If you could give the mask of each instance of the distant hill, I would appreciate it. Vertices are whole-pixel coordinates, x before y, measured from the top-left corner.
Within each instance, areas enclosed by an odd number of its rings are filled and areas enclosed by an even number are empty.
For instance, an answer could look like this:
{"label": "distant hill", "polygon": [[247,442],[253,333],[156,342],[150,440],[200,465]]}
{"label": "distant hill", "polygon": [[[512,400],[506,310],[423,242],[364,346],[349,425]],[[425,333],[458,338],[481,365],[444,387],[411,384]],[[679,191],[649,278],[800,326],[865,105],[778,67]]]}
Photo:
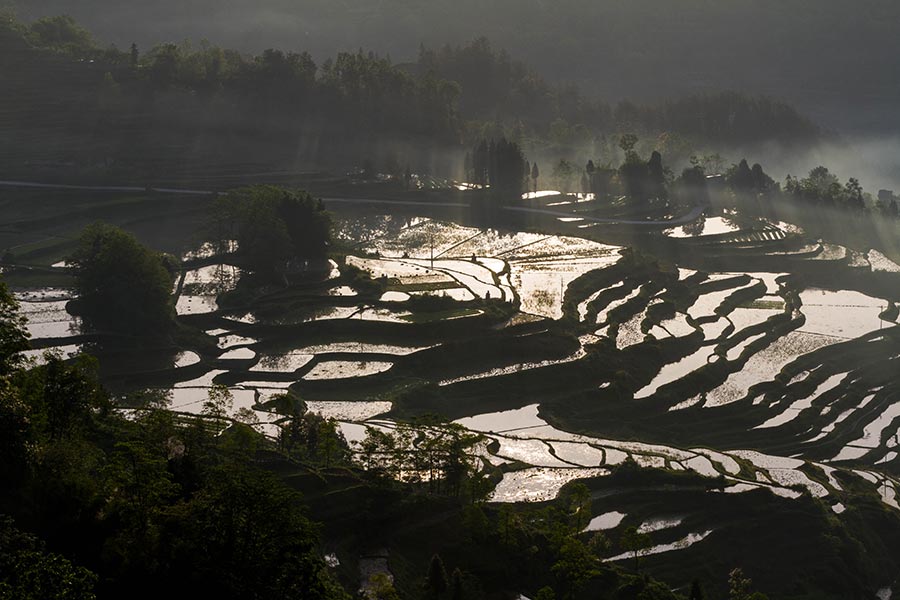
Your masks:
{"label": "distant hill", "polygon": [[413,60],[420,42],[430,47],[465,43],[483,34],[550,78],[578,82],[586,90],[613,100],[624,98],[650,100],[726,88],[778,97],[793,103],[815,119],[846,131],[900,131],[900,115],[894,108],[900,100],[900,4],[894,0],[760,0],[752,2],[697,0],[327,0],[78,0],[6,0],[15,4],[22,19],[68,12],[103,39],[125,47],[136,41],[143,49],[159,42],[206,38],[216,44],[256,52],[269,47],[310,51],[317,59],[360,47],[390,54],[395,61]]}
{"label": "distant hill", "polygon": [[0,164],[44,163],[48,160],[108,171],[137,168],[142,173],[166,172],[190,159],[210,162],[260,160],[293,166],[345,166],[375,161],[394,174],[405,165],[456,176],[463,165],[465,149],[485,139],[507,136],[518,141],[532,159],[556,164],[564,157],[583,165],[590,159],[613,165],[623,159],[618,142],[622,134],[636,134],[640,153],[662,152],[676,171],[694,155],[753,147],[777,147],[792,151],[805,151],[831,138],[788,104],[765,97],[724,91],[650,103],[623,101],[613,104],[591,98],[571,85],[555,85],[482,37],[463,47],[421,48],[416,62],[396,66],[389,60],[364,51],[344,52],[317,64],[310,55],[268,50],[253,56],[207,44],[164,44],[147,51],[110,48],[67,15],[39,19],[27,25],[10,18],[0,19],[0,79],[8,83],[0,100],[0,136],[11,141],[0,153]]}

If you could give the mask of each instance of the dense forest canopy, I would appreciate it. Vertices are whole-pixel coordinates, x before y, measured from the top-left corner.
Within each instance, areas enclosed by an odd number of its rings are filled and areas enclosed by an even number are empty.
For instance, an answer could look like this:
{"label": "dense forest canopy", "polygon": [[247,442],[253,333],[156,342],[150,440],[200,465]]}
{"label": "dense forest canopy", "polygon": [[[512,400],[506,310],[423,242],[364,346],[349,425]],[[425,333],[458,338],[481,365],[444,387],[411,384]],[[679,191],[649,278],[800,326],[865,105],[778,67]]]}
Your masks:
{"label": "dense forest canopy", "polygon": [[397,61],[412,60],[418,45],[460,44],[483,34],[555,80],[579,82],[609,98],[653,99],[726,88],[766,93],[797,103],[803,110],[846,129],[883,130],[888,123],[895,132],[900,124],[892,109],[900,94],[895,84],[900,67],[900,39],[895,28],[900,19],[900,6],[892,0],[786,0],[740,3],[703,0],[639,0],[630,2],[581,0],[546,2],[539,0],[432,0],[425,2],[348,0],[340,3],[329,0],[270,0],[221,3],[215,0],[153,2],[90,0],[74,3],[63,0],[10,0],[25,19],[69,12],[102,38],[127,48],[133,41],[146,48],[162,41],[207,38],[218,44],[256,53],[270,47],[310,51],[317,59],[361,47],[392,55]]}
{"label": "dense forest canopy", "polygon": [[[177,597],[207,592],[223,598],[276,597],[347,599],[318,554],[319,530],[303,513],[300,496],[254,462],[255,451],[263,440],[246,425],[217,417],[212,410],[187,424],[172,413],[154,410],[126,420],[112,411],[110,397],[98,380],[96,360],[86,355],[69,362],[50,352],[43,366],[27,369],[14,367],[8,356],[0,355],[0,415],[3,488],[0,497],[0,598],[66,598],[92,600],[96,597],[153,597],[177,580]],[[17,328],[15,311],[0,313],[0,332]],[[9,294],[0,280],[0,305],[10,305]],[[215,405],[216,393],[210,392],[210,406]]]}
{"label": "dense forest canopy", "polygon": [[409,168],[461,178],[464,148],[482,139],[509,138],[542,160],[599,158],[603,164],[622,159],[616,143],[622,133],[639,133],[646,151],[658,150],[677,163],[703,148],[776,143],[783,147],[806,147],[824,138],[819,128],[792,107],[774,99],[731,92],[697,94],[659,103],[608,102],[574,86],[554,84],[483,37],[461,46],[421,47],[416,62],[397,65],[388,57],[359,49],[317,62],[310,53],[267,49],[254,56],[203,42],[115,48],[100,42],[70,16],[53,16],[26,24],[9,17],[0,21],[1,67],[10,85],[0,104],[4,109],[0,125],[12,142],[7,160],[75,162],[108,173],[148,176],[176,171],[187,159],[214,162],[274,162],[296,168],[353,166],[373,160],[378,171],[398,174]]}

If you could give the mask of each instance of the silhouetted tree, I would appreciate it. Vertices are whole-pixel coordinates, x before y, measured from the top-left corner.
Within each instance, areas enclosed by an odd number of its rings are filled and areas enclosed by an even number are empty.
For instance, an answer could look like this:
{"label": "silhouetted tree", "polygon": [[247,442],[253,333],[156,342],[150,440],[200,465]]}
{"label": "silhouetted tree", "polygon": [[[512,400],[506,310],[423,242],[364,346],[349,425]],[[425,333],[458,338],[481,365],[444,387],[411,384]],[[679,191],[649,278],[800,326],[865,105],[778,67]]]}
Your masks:
{"label": "silhouetted tree", "polygon": [[51,441],[55,441],[78,435],[91,428],[96,414],[109,408],[109,398],[99,382],[98,367],[97,361],[88,355],[80,355],[72,361],[63,360],[61,356],[48,354],[46,364],[35,370],[29,381],[27,397],[33,411],[34,425],[37,432]]}
{"label": "silhouetted tree", "polygon": [[556,600],[556,595],[552,587],[546,586],[538,590],[535,596],[535,600]]}
{"label": "silhouetted tree", "polygon": [[13,295],[9,292],[4,282],[0,279],[0,378],[7,376],[12,370],[18,367],[21,359],[21,352],[28,349],[28,340],[29,336],[26,326],[26,318],[20,314],[19,306]]}
{"label": "silhouetted tree", "polygon": [[625,154],[626,163],[628,162],[630,157],[636,156],[635,147],[638,141],[638,137],[633,134],[625,134],[620,137],[619,146]]}
{"label": "silhouetted tree", "polygon": [[635,570],[638,568],[641,551],[650,546],[651,542],[651,538],[647,534],[639,532],[635,526],[629,526],[623,533],[620,542],[622,549],[633,554]]}
{"label": "silhouetted tree", "polygon": [[77,309],[87,327],[93,329],[154,336],[166,335],[173,323],[174,312],[171,302],[173,274],[168,271],[163,256],[144,247],[130,234],[107,224],[94,224],[85,229],[74,252],[67,260],[74,266],[78,296]]}
{"label": "silhouetted tree", "polygon": [[573,175],[574,175],[575,171],[570,163],[564,159],[562,159],[553,167],[552,176],[554,183],[562,193],[567,193],[571,192]]}
{"label": "silhouetted tree", "polygon": [[845,185],[845,205],[852,210],[861,211],[865,209],[865,202],[863,196],[863,190],[857,178],[850,178]]}
{"label": "silhouetted tree", "polygon": [[472,179],[474,183],[483,186],[487,185],[489,181],[489,170],[490,158],[488,148],[488,144],[486,140],[482,140],[474,149],[472,158],[473,170],[473,174]]}
{"label": "silhouetted tree", "polygon": [[164,571],[169,580],[193,581],[202,573],[204,589],[214,596],[231,598],[256,597],[346,599],[347,595],[330,576],[318,551],[317,535],[313,524],[302,514],[298,495],[266,471],[243,469],[233,463],[214,470],[203,487],[187,501],[168,510],[161,535]]}
{"label": "silhouetted tree", "polygon": [[563,540],[558,553],[556,562],[552,565],[551,570],[567,590],[566,598],[574,598],[585,584],[596,574],[598,561],[582,541],[573,536],[567,536]]}
{"label": "silhouetted tree", "polygon": [[768,175],[764,171],[762,167],[759,163],[755,163],[751,169],[753,180],[754,189],[760,194],[768,195],[778,190],[778,187],[775,181]]}
{"label": "silhouetted tree", "polygon": [[491,140],[489,143],[483,140],[476,146],[473,152],[473,161],[475,172],[474,179],[476,183],[490,185],[490,192],[489,196],[492,204],[492,210],[498,206],[514,200],[520,200],[523,192],[524,182],[522,175],[525,171],[525,159],[518,145],[502,138],[498,141]]}
{"label": "silhouetted tree", "polygon": [[623,183],[626,195],[635,201],[648,200],[650,174],[648,164],[643,161],[633,149],[637,136],[623,136],[620,146],[627,149],[625,160],[619,169],[619,175]]}
{"label": "silhouetted tree", "polygon": [[74,565],[67,559],[62,556],[46,551],[43,543],[33,536],[17,529],[10,517],[0,516],[0,597],[12,599],[35,600],[45,598],[64,598],[68,600],[95,600],[94,590],[98,577],[87,569]]}
{"label": "silhouetted tree", "polygon": [[754,181],[754,177],[746,159],[742,159],[738,164],[730,169],[726,177],[726,181],[733,190],[740,192],[746,192],[755,190],[756,186]]}
{"label": "silhouetted tree", "polygon": [[446,572],[443,561],[438,554],[434,554],[430,561],[425,584],[426,590],[434,597],[440,597],[448,590],[448,581]]}
{"label": "silhouetted tree", "polygon": [[459,568],[455,568],[451,575],[449,588],[450,592],[449,594],[450,600],[464,600],[465,594],[463,576]]}
{"label": "silhouetted tree", "polygon": [[767,597],[761,593],[752,591],[752,581],[746,577],[740,568],[735,568],[729,574],[729,600],[767,600]]}
{"label": "silhouetted tree", "polygon": [[651,154],[651,157],[647,164],[648,177],[646,195],[651,198],[665,199],[667,195],[664,168],[662,162],[662,157],[659,152],[655,151]]}
{"label": "silhouetted tree", "polygon": [[685,168],[676,184],[676,191],[679,198],[684,204],[690,204],[709,205],[709,195],[706,176],[701,167],[696,166],[689,168]]}
{"label": "silhouetted tree", "polygon": [[238,254],[247,261],[250,268],[262,273],[275,273],[293,259],[321,259],[327,255],[331,232],[331,219],[320,200],[315,199],[305,192],[295,191],[273,186],[256,186],[235,190],[217,202],[215,217],[217,224],[214,230],[223,235],[232,236],[238,243]]}
{"label": "silhouetted tree", "polygon": [[386,573],[381,572],[373,574],[369,579],[367,594],[364,595],[371,600],[401,600],[390,575]]}

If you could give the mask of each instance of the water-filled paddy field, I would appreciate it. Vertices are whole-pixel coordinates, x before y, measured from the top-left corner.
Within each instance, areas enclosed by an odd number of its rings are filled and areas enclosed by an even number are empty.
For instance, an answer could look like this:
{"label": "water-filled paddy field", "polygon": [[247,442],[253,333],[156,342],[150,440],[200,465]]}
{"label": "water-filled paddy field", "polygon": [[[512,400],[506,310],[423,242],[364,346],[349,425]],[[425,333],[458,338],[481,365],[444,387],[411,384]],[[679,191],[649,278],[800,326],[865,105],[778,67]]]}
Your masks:
{"label": "water-filled paddy field", "polygon": [[[769,494],[780,503],[815,499],[840,519],[857,496],[872,496],[889,509],[897,508],[900,426],[900,332],[887,309],[900,300],[900,275],[885,256],[869,252],[862,258],[847,249],[804,240],[785,223],[776,236],[771,222],[749,232],[729,219],[706,219],[702,233],[685,225],[659,231],[659,236],[718,258],[681,264],[650,258],[622,245],[579,237],[577,223],[563,223],[569,234],[484,230],[428,218],[341,221],[340,236],[352,241],[320,280],[238,295],[245,272],[201,251],[185,257],[186,270],[176,286],[178,319],[204,333],[209,343],[172,350],[169,364],[150,373],[136,363],[105,375],[114,391],[150,386],[168,391],[171,410],[199,413],[212,383],[226,385],[235,397],[232,409],[256,411],[260,432],[276,436],[278,416],[261,409],[266,399],[289,390],[304,398],[309,408],[337,421],[352,448],[373,428],[384,428],[418,414],[438,413],[485,437],[480,458],[497,482],[490,497],[493,502],[537,502],[552,499],[568,481],[591,480],[598,502],[589,530],[613,530],[633,523],[654,537],[648,555],[702,548],[728,529],[728,522],[706,520],[703,514],[634,514],[619,483],[603,487],[624,464],[700,478],[717,504],[751,494]],[[66,312],[70,291],[50,289],[17,291],[36,347],[72,352],[82,346],[77,320]],[[877,292],[891,287],[859,285],[861,269],[869,277],[898,277],[894,295]],[[830,286],[810,275],[823,262],[835,263]],[[728,259],[726,250],[753,260]]]}

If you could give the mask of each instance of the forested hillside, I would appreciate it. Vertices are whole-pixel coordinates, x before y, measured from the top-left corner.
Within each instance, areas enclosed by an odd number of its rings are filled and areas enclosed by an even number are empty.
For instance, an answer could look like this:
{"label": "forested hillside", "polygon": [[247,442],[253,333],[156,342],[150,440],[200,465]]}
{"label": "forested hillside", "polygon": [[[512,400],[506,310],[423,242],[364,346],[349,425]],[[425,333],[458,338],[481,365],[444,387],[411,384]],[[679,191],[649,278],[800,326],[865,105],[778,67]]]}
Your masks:
{"label": "forested hillside", "polygon": [[465,43],[483,34],[555,80],[575,81],[608,98],[658,98],[726,87],[769,94],[797,103],[805,111],[845,129],[898,130],[900,122],[891,109],[900,96],[896,83],[900,66],[899,5],[892,0],[843,1],[839,0],[771,0],[743,3],[702,0],[638,0],[629,2],[580,0],[545,1],[541,0],[433,0],[414,2],[407,0],[326,0],[198,1],[189,4],[174,0],[154,2],[91,0],[74,3],[63,0],[11,0],[25,19],[69,12],[102,37],[126,48],[133,41],[144,47],[164,41],[207,38],[217,44],[257,52],[269,47],[310,51],[317,58],[361,47],[392,55],[396,61],[412,60],[419,42],[431,47]]}
{"label": "forested hillside", "polygon": [[432,49],[421,45],[416,62],[398,64],[371,51],[356,50],[317,61],[310,53],[268,49],[253,55],[203,42],[110,48],[69,16],[54,16],[26,24],[8,16],[0,24],[0,71],[8,85],[0,103],[0,128],[11,141],[1,159],[18,173],[24,164],[70,164],[104,175],[154,177],[191,161],[247,167],[269,161],[287,169],[346,168],[368,164],[382,172],[397,174],[407,167],[451,177],[461,177],[464,149],[478,139],[508,137],[543,159],[594,157],[612,163],[621,159],[617,141],[622,133],[636,133],[649,150],[660,150],[675,163],[685,163],[692,154],[711,149],[776,142],[782,146],[807,147],[823,138],[819,128],[787,104],[765,97],[723,91],[654,103],[608,102],[572,86],[554,84],[483,37],[463,46]]}

